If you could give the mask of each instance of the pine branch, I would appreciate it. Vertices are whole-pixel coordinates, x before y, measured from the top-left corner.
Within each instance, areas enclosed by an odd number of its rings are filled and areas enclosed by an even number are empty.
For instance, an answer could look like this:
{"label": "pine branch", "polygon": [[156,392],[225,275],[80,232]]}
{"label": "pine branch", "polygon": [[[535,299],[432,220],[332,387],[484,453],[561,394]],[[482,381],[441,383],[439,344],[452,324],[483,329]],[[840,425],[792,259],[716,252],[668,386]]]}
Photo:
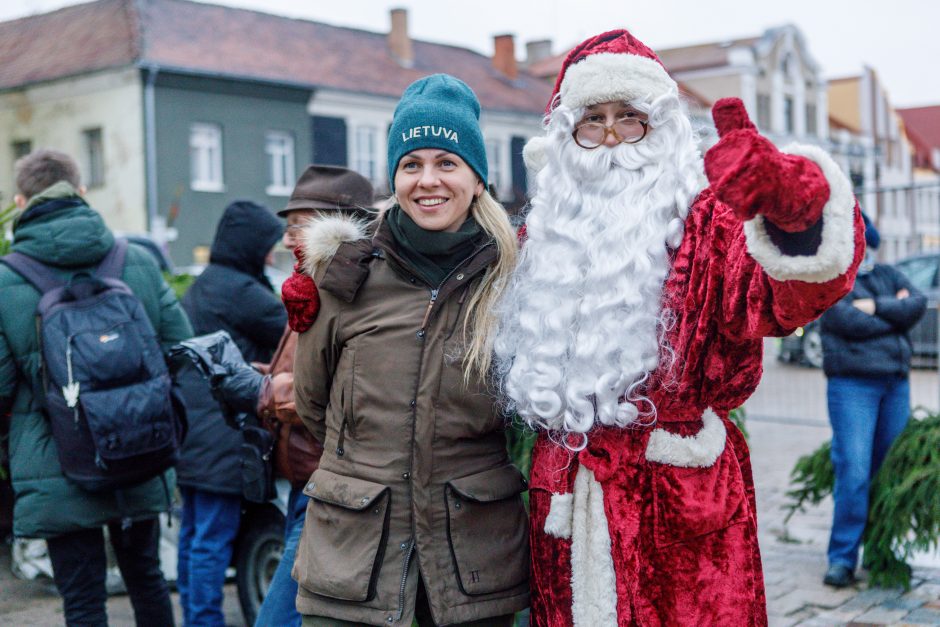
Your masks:
{"label": "pine branch", "polygon": [[746,440],[749,440],[749,434],[746,427],[746,413],[743,406],[730,411],[728,417],[735,425],[739,429]]}
{"label": "pine branch", "polygon": [[[893,444],[872,483],[868,521],[863,539],[865,563],[870,570],[870,582],[873,586],[910,588],[911,568],[907,561],[914,551],[931,551],[940,547],[940,467],[940,416],[918,409],[910,422]],[[785,523],[798,511],[805,511],[806,505],[816,505],[833,492],[834,474],[830,457],[831,444],[827,442],[814,452],[800,458],[791,473],[791,484],[796,487],[786,493],[793,501],[784,507],[788,510]]]}
{"label": "pine branch", "polygon": [[785,525],[797,511],[806,512],[806,505],[817,505],[828,496],[832,494],[834,483],[834,473],[831,461],[831,444],[828,440],[812,453],[800,457],[791,472],[790,483],[797,487],[787,492],[787,496],[793,501],[783,507],[787,512],[784,521]]}

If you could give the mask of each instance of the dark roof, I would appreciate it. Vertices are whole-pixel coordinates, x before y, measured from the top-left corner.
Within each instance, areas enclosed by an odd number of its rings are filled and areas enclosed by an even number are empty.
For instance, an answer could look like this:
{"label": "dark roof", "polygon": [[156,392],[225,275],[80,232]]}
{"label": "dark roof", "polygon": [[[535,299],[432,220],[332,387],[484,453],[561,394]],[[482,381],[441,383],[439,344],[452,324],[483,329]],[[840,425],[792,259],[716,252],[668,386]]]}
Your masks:
{"label": "dark roof", "polygon": [[0,90],[123,65],[137,64],[185,72],[341,90],[397,98],[411,82],[430,73],[446,72],[461,78],[475,90],[484,109],[541,113],[552,88],[523,70],[513,81],[493,68],[491,58],[465,48],[413,40],[414,67],[405,69],[389,53],[386,34],[272,15],[261,12],[181,0],[101,0],[0,24]]}

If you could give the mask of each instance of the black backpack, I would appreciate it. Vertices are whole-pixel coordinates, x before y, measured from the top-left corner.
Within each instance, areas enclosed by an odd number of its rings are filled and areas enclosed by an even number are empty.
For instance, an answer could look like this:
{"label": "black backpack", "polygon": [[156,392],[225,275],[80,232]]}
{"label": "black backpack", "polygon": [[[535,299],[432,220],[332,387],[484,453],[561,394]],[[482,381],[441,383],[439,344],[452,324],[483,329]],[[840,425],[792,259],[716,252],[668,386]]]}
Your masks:
{"label": "black backpack", "polygon": [[185,417],[175,397],[168,368],[155,331],[139,299],[120,278],[128,243],[118,239],[93,274],[78,273],[67,284],[47,265],[16,251],[1,259],[43,293],[37,311],[37,328],[41,345],[43,395],[62,470],[69,479],[88,491],[105,491],[131,486],[155,477],[176,463]]}

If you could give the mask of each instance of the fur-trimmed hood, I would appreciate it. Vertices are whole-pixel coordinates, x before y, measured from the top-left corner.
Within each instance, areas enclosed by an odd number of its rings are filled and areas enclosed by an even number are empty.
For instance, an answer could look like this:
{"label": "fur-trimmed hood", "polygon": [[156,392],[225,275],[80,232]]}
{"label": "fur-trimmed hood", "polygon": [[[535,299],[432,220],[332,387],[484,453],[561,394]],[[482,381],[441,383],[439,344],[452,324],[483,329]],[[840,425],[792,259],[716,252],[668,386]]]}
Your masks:
{"label": "fur-trimmed hood", "polygon": [[369,233],[369,222],[350,216],[349,215],[323,215],[315,217],[308,222],[303,228],[301,236],[301,247],[303,254],[301,261],[301,267],[304,273],[312,277],[320,270],[324,263],[332,259],[341,245],[348,242],[352,242],[367,238]]}

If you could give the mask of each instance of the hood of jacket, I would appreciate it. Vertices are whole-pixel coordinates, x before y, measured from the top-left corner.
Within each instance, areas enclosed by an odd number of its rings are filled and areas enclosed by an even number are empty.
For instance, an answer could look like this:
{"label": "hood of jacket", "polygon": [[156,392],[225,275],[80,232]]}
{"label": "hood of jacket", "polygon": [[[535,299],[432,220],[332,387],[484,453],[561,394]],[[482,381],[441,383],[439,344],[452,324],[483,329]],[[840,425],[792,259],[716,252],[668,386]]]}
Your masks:
{"label": "hood of jacket", "polygon": [[265,259],[271,249],[282,236],[283,226],[280,220],[264,206],[250,201],[235,201],[226,208],[216,230],[210,253],[210,263],[227,266],[263,280]]}
{"label": "hood of jacket", "polygon": [[112,247],[115,239],[99,213],[89,207],[71,184],[63,181],[55,184],[32,198],[24,211],[14,224],[12,250],[25,254],[51,266],[69,268],[88,266],[98,263]]}

